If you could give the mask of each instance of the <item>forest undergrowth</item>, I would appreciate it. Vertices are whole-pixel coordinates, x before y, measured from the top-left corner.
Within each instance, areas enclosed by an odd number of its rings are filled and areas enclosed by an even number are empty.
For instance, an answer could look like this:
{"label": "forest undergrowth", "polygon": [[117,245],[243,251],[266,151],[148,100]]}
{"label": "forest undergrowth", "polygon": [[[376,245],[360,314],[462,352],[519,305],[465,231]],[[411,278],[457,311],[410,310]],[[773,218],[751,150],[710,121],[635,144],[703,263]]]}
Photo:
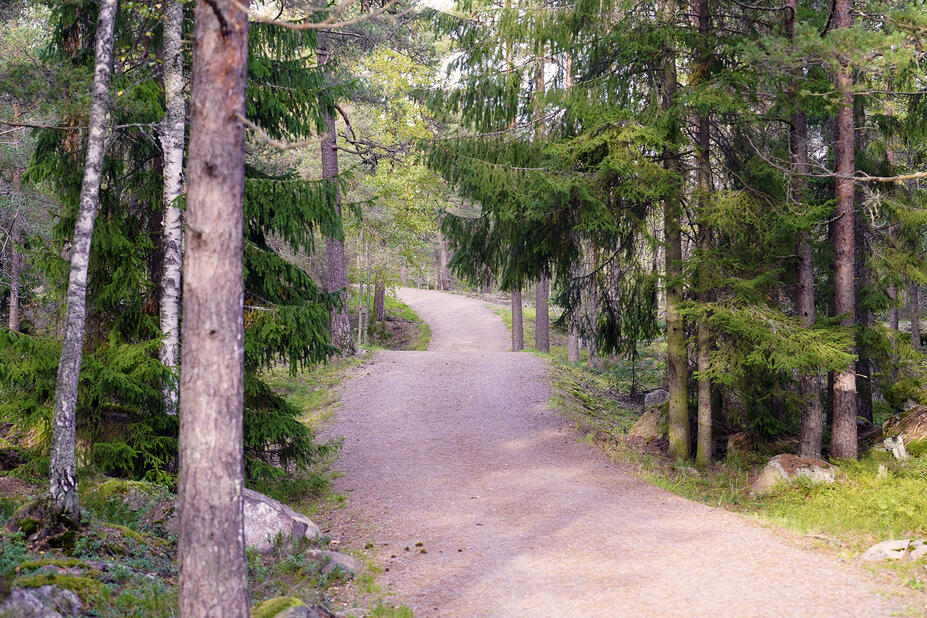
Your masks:
{"label": "forest undergrowth", "polygon": [[[0,432],[0,592],[11,587],[37,587],[50,584],[75,592],[82,603],[80,615],[111,617],[164,617],[177,615],[176,530],[174,526],[175,486],[105,477],[90,468],[82,468],[79,489],[83,515],[80,531],[39,542],[29,541],[29,523],[22,510],[46,491],[48,463],[40,444],[10,443]],[[321,564],[306,557],[309,548],[339,549],[339,542],[324,536],[315,542],[278,543],[268,555],[247,550],[249,587],[254,615],[259,615],[262,601],[279,597],[295,597],[310,605],[321,605],[348,617],[351,608],[363,607],[369,616],[402,618],[411,615],[407,608],[386,605],[374,578],[377,568],[362,555],[355,556],[365,564],[365,570],[351,578],[341,571],[324,572]],[[330,417],[339,404],[337,386],[351,370],[370,355],[336,359],[294,375],[283,366],[266,371],[267,384],[305,414],[302,419],[315,433]],[[303,473],[251,481],[249,486],[312,518],[322,509],[339,507],[339,496],[330,492],[331,465],[337,457],[338,443],[333,443],[326,456]],[[387,297],[385,325],[371,326],[372,349],[425,349],[431,336],[428,328],[409,306]]]}

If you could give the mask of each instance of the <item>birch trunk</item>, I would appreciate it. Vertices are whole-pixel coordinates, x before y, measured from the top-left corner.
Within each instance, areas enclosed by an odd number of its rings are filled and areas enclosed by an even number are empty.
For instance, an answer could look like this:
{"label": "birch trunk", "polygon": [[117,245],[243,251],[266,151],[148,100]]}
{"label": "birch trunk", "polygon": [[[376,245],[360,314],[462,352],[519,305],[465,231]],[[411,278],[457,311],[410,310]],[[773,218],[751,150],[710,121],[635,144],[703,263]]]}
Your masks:
{"label": "birch trunk", "polygon": [[[854,145],[853,97],[851,70],[842,59],[841,64],[837,69],[836,86],[843,99],[836,119],[834,140],[836,185],[837,217],[834,224],[835,273],[834,278],[835,300],[835,314],[844,316],[841,324],[851,328],[855,322],[855,245],[854,222],[855,218]],[[857,399],[856,375],[853,366],[834,373],[833,424],[830,456],[840,459],[855,459],[857,455],[857,429],[856,425]],[[852,0],[834,0],[834,25],[836,29],[847,28],[852,24]]]}
{"label": "birch trunk", "polygon": [[[690,435],[688,415],[688,376],[686,343],[680,306],[683,300],[681,210],[679,191],[674,191],[663,199],[664,217],[665,253],[666,322],[668,347],[667,358],[667,379],[669,394],[669,431],[670,455],[678,459],[688,459],[690,451]],[[668,113],[674,105],[677,86],[676,53],[668,44],[664,44],[660,54],[660,105]],[[668,147],[663,153],[664,165],[672,173],[679,174],[679,153]],[[661,18],[666,24],[674,20],[677,9],[675,0],[662,0],[660,10]],[[679,127],[673,127],[670,132],[676,132]]]}
{"label": "birch trunk", "polygon": [[524,346],[523,317],[522,312],[522,296],[520,284],[511,291],[512,335],[512,350],[517,352],[522,350]]}
{"label": "birch trunk", "polygon": [[[161,363],[177,374],[179,348],[179,334],[182,250],[182,214],[176,203],[183,188],[183,163],[185,108],[183,90],[183,72],[181,48],[183,9],[180,0],[168,0],[165,11],[163,82],[165,91],[166,113],[161,129],[161,142],[163,153],[163,259],[161,279],[160,324],[163,340],[159,355]],[[163,387],[163,399],[165,412],[172,415],[177,413],[178,400],[176,383],[166,383]]]}
{"label": "birch trunk", "polygon": [[249,605],[243,526],[243,385],[244,379],[243,268],[244,125],[248,35],[247,7],[227,0],[216,0],[215,9],[205,0],[197,0],[195,11],[187,212],[183,274],[184,319],[180,397],[179,477],[178,482],[180,535],[178,547],[180,616],[190,617],[247,617]]}
{"label": "birch trunk", "polygon": [[117,0],[101,0],[97,26],[94,75],[92,84],[88,142],[77,216],[72,243],[64,334],[57,376],[50,457],[50,498],[55,508],[75,521],[79,520],[79,508],[75,474],[75,443],[76,405],[86,317],[86,288],[92,235],[99,204],[99,195],[106,142],[106,125],[110,102],[109,87],[112,69],[112,56]]}
{"label": "birch trunk", "polygon": [[[823,433],[823,411],[820,376],[801,374],[799,378],[799,389],[803,404],[799,437],[799,456],[820,459]],[[796,305],[804,328],[812,328],[815,320],[814,270],[810,240],[807,232],[800,232],[796,241],[796,253],[798,257],[796,268]],[[797,205],[804,201],[807,191],[807,175],[809,171],[807,125],[805,112],[799,109],[791,114],[791,125],[789,139],[791,161],[795,175],[792,181],[792,199]],[[797,0],[787,0],[786,25],[787,35],[791,42],[794,37],[794,23],[797,10]]]}
{"label": "birch trunk", "polygon": [[[340,299],[339,305],[332,309],[330,328],[331,343],[346,357],[355,353],[355,345],[352,336],[348,310],[346,264],[343,241],[335,238],[326,237],[327,276],[326,291],[339,293]],[[321,145],[320,153],[322,178],[335,182],[339,172],[339,166],[336,135],[336,123],[333,110],[329,110],[326,114],[327,134]],[[325,66],[331,61],[333,54],[331,41],[322,40],[318,50],[318,62],[320,66]],[[337,217],[341,217],[340,200],[340,190],[335,186],[335,209]]]}
{"label": "birch trunk", "polygon": [[[21,268],[21,258],[18,247],[21,238],[20,215],[14,207],[12,225],[10,235],[10,295],[8,321],[8,326],[11,331],[18,331],[20,322],[20,290]],[[13,187],[14,195],[19,196],[21,189],[21,171],[18,167],[13,174]]]}

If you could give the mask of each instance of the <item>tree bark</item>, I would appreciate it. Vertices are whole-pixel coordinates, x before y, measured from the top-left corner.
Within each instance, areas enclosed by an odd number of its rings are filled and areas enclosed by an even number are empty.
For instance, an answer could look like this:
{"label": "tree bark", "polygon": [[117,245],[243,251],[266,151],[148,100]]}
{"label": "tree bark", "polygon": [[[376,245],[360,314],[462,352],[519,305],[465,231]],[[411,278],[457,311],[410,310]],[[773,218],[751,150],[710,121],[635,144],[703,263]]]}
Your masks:
{"label": "tree bark", "polygon": [[[338,293],[340,301],[332,310],[330,328],[331,343],[346,357],[355,353],[355,345],[352,336],[348,310],[346,264],[343,241],[335,238],[326,237],[327,278],[325,291]],[[339,172],[339,166],[336,136],[336,121],[333,108],[325,112],[327,129],[326,137],[321,143],[320,152],[322,179],[336,183]],[[318,51],[318,64],[325,67],[333,58],[332,43],[322,37]],[[335,210],[337,216],[341,217],[340,192],[335,183]],[[328,74],[333,74],[329,69]]]}
{"label": "tree bark", "polygon": [[[683,300],[682,262],[681,206],[678,190],[674,189],[663,200],[664,216],[665,256],[666,320],[668,350],[667,355],[667,379],[669,394],[669,431],[670,455],[678,459],[688,459],[690,452],[690,435],[688,415],[688,376],[686,343],[680,306]],[[660,53],[660,105],[668,113],[674,105],[677,86],[676,57],[675,51],[668,43],[664,43]],[[675,174],[679,173],[679,153],[668,147],[662,154],[666,169]],[[675,18],[677,8],[674,0],[662,0],[660,10],[662,20],[668,24]],[[676,133],[679,127],[672,127],[669,132]]]}
{"label": "tree bark", "polygon": [[536,285],[535,349],[539,351],[546,352],[550,352],[549,310],[548,302],[549,298],[549,278],[544,274],[538,281]]}
{"label": "tree bark", "polygon": [[[835,314],[844,316],[842,324],[847,327],[853,327],[855,323],[855,246],[854,223],[855,219],[854,142],[853,99],[851,70],[842,58],[837,70],[836,85],[843,98],[835,123],[836,198],[837,202],[836,220],[834,224],[835,274]],[[834,383],[833,426],[830,456],[841,459],[854,459],[858,456],[856,419],[857,407],[857,388],[854,368],[850,367],[835,373]],[[851,27],[852,21],[852,0],[834,0],[834,27],[838,29]]]}
{"label": "tree bark", "polygon": [[[820,376],[801,374],[799,378],[799,389],[803,404],[799,437],[799,456],[820,459],[823,433],[823,406],[821,398]],[[796,268],[796,303],[803,327],[812,328],[815,321],[814,270],[811,246],[808,233],[803,231],[796,238],[796,253],[798,257]],[[806,199],[807,187],[807,175],[809,171],[807,125],[806,116],[803,110],[796,110],[791,116],[789,141],[791,160],[795,175],[792,180],[791,195],[793,202],[800,204]],[[786,23],[787,35],[791,43],[794,38],[794,25],[797,8],[797,0],[787,0]],[[792,84],[793,91],[797,89],[797,84]]]}
{"label": "tree bark", "polygon": [[379,278],[375,280],[374,291],[374,300],[373,298],[375,320],[382,323],[385,319],[385,283]]}
{"label": "tree bark", "polygon": [[106,125],[110,102],[109,87],[112,69],[113,32],[117,5],[116,0],[101,0],[97,25],[94,75],[92,84],[88,142],[77,216],[72,243],[64,334],[57,376],[50,457],[50,478],[49,495],[55,508],[75,521],[79,519],[79,507],[75,474],[75,443],[76,407],[86,314],[86,290],[92,235],[99,204],[99,196],[106,143]]}
{"label": "tree bark", "polygon": [[918,349],[922,349],[921,340],[920,309],[920,287],[916,284],[911,283],[908,288],[906,295],[907,297],[906,301],[910,323],[911,344]]}
{"label": "tree bark", "polygon": [[[18,210],[14,208],[10,236],[10,294],[8,320],[8,326],[11,331],[18,331],[20,324],[20,291],[21,269],[21,258],[18,247],[21,238],[20,215]],[[13,173],[13,193],[18,197],[21,191],[21,169],[16,168]]]}
{"label": "tree bark", "polygon": [[190,138],[188,165],[189,178],[183,278],[184,309],[180,407],[179,475],[178,482],[180,534],[178,547],[180,616],[188,617],[224,616],[247,617],[249,606],[243,525],[243,384],[244,380],[243,267],[244,118],[247,74],[248,25],[246,7],[226,0],[197,0],[195,11]]}
{"label": "tree bark", "polygon": [[[179,0],[168,0],[165,10],[163,79],[165,95],[166,113],[161,129],[161,142],[163,153],[163,259],[161,276],[160,327],[163,338],[159,358],[162,364],[176,373],[179,359],[179,334],[182,250],[182,214],[177,202],[183,190],[183,166],[185,107],[183,88],[183,65],[181,47],[183,16],[183,6]],[[163,387],[164,409],[167,414],[176,414],[178,404],[177,387],[176,383],[166,383]]]}
{"label": "tree bark", "polygon": [[[598,314],[598,300],[594,275],[587,279],[582,295],[584,327],[586,331],[584,341],[587,354],[587,366],[596,367],[599,363],[595,333]],[[597,269],[596,253],[594,245],[590,242],[587,246],[586,253],[587,269],[591,274]]]}
{"label": "tree bark", "polygon": [[439,274],[441,282],[440,289],[447,291],[453,290],[453,286],[451,274],[448,266],[450,259],[447,239],[444,235],[439,233],[439,241],[440,245],[439,254]]}
{"label": "tree bark", "polygon": [[[697,326],[697,342],[698,346],[697,369],[700,373],[697,386],[697,436],[696,461],[699,465],[707,466],[711,463],[713,447],[712,426],[712,392],[711,381],[704,375],[710,370],[710,352],[712,341],[707,318],[701,318]],[[708,201],[712,188],[710,161],[710,117],[706,114],[700,114],[697,118],[698,209],[702,218],[698,230],[698,245],[703,254],[711,249],[712,231],[707,219]],[[708,0],[697,0],[695,9],[698,17],[700,44],[697,79],[707,80],[710,63],[709,33],[711,24]],[[705,304],[711,300],[705,276],[705,267],[701,266],[699,274],[699,300]]]}
{"label": "tree bark", "polygon": [[512,335],[512,350],[517,352],[522,350],[524,346],[523,317],[522,312],[522,296],[520,284],[511,290]]}

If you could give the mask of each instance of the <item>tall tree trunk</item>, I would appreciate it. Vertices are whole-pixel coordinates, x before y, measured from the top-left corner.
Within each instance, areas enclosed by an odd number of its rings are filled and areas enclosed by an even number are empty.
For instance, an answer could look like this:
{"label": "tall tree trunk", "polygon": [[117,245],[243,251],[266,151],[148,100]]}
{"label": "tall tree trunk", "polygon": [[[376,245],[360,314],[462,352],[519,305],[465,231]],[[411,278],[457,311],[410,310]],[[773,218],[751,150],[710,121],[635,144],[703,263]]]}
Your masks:
{"label": "tall tree trunk", "polygon": [[[535,331],[535,349],[544,352],[550,352],[549,307],[549,291],[550,283],[548,273],[543,273],[535,286],[536,293],[535,304],[536,308]],[[543,117],[544,109],[543,97],[545,89],[545,78],[544,73],[546,58],[546,47],[542,47],[542,54],[535,59],[535,91],[534,95],[535,115],[535,139],[538,143],[543,139],[544,135]]]}
{"label": "tall tree trunk", "polygon": [[512,289],[511,294],[512,332],[512,350],[517,352],[522,350],[524,346],[523,316],[522,311],[522,297],[521,286],[517,285]]}
{"label": "tall tree trunk", "polygon": [[97,25],[94,74],[92,83],[88,141],[78,211],[72,240],[64,335],[57,376],[50,457],[50,497],[55,508],[75,521],[79,520],[79,508],[75,474],[75,416],[86,314],[86,288],[92,235],[99,204],[99,195],[106,142],[106,125],[110,102],[109,87],[112,68],[113,33],[117,5],[116,0],[101,0]]}
{"label": "tall tree trunk", "polygon": [[452,278],[448,266],[450,259],[447,239],[443,234],[439,233],[439,263],[440,289],[448,291],[453,290]]}
{"label": "tall tree trunk", "polygon": [[[571,312],[568,325],[567,358],[568,362],[575,363],[579,362],[580,342],[580,318],[582,311],[581,305]],[[564,86],[567,91],[571,90],[574,83],[572,57],[568,52],[564,59]],[[581,256],[571,266],[571,285],[574,285],[578,278],[582,276]]]}
{"label": "tall tree trunk", "polygon": [[[837,67],[836,85],[843,98],[837,117],[835,128],[835,141],[837,218],[834,224],[835,232],[835,311],[837,315],[845,315],[841,323],[848,328],[855,325],[855,249],[854,226],[855,215],[854,148],[853,96],[851,70],[841,58],[841,66]],[[831,457],[854,460],[857,456],[857,429],[856,424],[857,402],[856,374],[853,367],[836,372],[834,382],[833,426],[831,446]],[[851,27],[852,21],[852,0],[834,0],[834,26],[838,29]]]}
{"label": "tall tree trunk", "polygon": [[[871,284],[871,273],[865,257],[870,251],[867,240],[868,224],[865,213],[857,212],[855,218],[856,245],[859,249],[860,257],[856,259],[857,303],[856,325],[858,334],[870,328],[874,321],[874,315],[865,305],[863,295],[865,288]],[[858,353],[855,368],[857,384],[857,399],[856,416],[873,423],[873,391],[871,378],[873,364],[869,347],[865,344],[865,340],[857,340]]]}
{"label": "tall tree trunk", "polygon": [[[690,452],[690,436],[688,414],[688,378],[686,342],[680,306],[683,300],[682,262],[681,206],[678,188],[673,190],[663,200],[664,211],[666,304],[667,352],[667,379],[669,394],[669,431],[670,455],[678,459],[688,459]],[[660,53],[660,105],[668,114],[674,106],[677,86],[676,52],[668,43],[664,43]],[[676,15],[677,8],[675,0],[662,0],[660,10],[661,18],[667,26],[671,24]],[[679,153],[668,147],[663,153],[664,166],[672,173],[679,174]],[[671,127],[669,139],[675,139],[679,127]]]}
{"label": "tall tree trunk", "polygon": [[[326,237],[327,278],[326,287],[327,292],[338,292],[340,301],[332,310],[330,328],[331,343],[346,357],[355,353],[355,345],[352,336],[348,310],[346,264],[343,241],[335,238]],[[322,178],[334,182],[336,216],[341,217],[340,192],[336,184],[339,173],[339,166],[336,135],[336,122],[333,109],[325,111],[325,120],[327,127],[326,137],[321,143],[320,153]],[[332,44],[327,35],[322,34],[318,50],[318,64],[323,67],[330,62],[333,56]],[[329,69],[328,74],[333,74]]]}
{"label": "tall tree trunk", "polygon": [[[696,462],[705,467],[711,463],[713,446],[712,427],[712,391],[711,382],[706,375],[710,368],[710,352],[712,341],[707,319],[699,319],[697,327],[697,342],[698,346],[697,365],[700,376],[698,380],[697,430]],[[702,220],[699,224],[698,233],[698,245],[703,254],[711,249],[712,231],[707,220],[708,202],[712,188],[710,161],[710,117],[706,114],[700,114],[697,119],[698,208]],[[708,0],[697,0],[695,9],[698,17],[700,45],[697,74],[699,80],[707,80],[711,59],[709,36],[711,24]],[[699,274],[699,300],[705,304],[711,300],[705,276],[705,267],[701,266]]]}
{"label": "tall tree trunk", "polygon": [[[799,456],[820,459],[823,433],[823,406],[821,398],[821,381],[819,376],[800,374],[799,379],[799,388],[803,404],[799,438]],[[814,269],[811,246],[808,233],[804,231],[799,233],[796,242],[796,253],[798,257],[796,268],[796,303],[803,327],[812,328],[815,321]],[[806,199],[809,168],[807,126],[806,116],[803,110],[792,112],[789,139],[791,161],[795,175],[791,186],[792,200],[799,205]],[[786,29],[790,43],[794,38],[794,26],[797,10],[797,0],[787,0]],[[792,84],[792,90],[797,91],[797,84]]]}
{"label": "tall tree trunk", "polygon": [[[185,109],[183,89],[183,66],[181,48],[183,17],[183,6],[179,0],[168,0],[165,11],[163,80],[165,93],[166,113],[161,129],[161,142],[163,153],[163,261],[161,275],[160,326],[163,339],[159,355],[161,363],[176,373],[178,364],[182,247],[182,214],[177,202],[183,188],[183,164]],[[166,414],[176,414],[178,405],[177,384],[168,383],[163,386],[163,401]]]}
{"label": "tall tree trunk", "polygon": [[[595,334],[598,312],[598,299],[594,274],[586,280],[582,294],[584,327],[586,331],[584,341],[587,353],[587,366],[592,367],[599,366],[598,353]],[[595,246],[590,242],[586,248],[586,268],[590,273],[594,273],[597,267],[597,263]]]}
{"label": "tall tree trunk", "polygon": [[247,7],[224,0],[197,0],[195,11],[187,213],[183,283],[184,310],[180,408],[179,476],[178,481],[180,533],[178,549],[180,615],[188,617],[222,616],[247,617],[249,605],[243,524],[243,384],[244,380],[243,267],[244,118],[247,70],[248,30]]}
{"label": "tall tree trunk", "polygon": [[[14,207],[10,238],[10,273],[11,277],[8,322],[8,326],[11,331],[18,331],[20,323],[20,291],[21,269],[21,258],[18,246],[21,239],[20,214]],[[20,196],[21,186],[21,169],[16,168],[13,173],[13,190],[17,200]]]}
{"label": "tall tree trunk", "polygon": [[544,274],[538,281],[536,287],[535,350],[546,352],[550,352],[549,310],[548,302],[549,296],[549,278]]}
{"label": "tall tree trunk", "polygon": [[920,288],[917,284],[913,283],[908,286],[906,295],[908,314],[910,322],[910,332],[912,345],[916,348],[921,350],[920,301]]}
{"label": "tall tree trunk", "polygon": [[374,290],[374,298],[373,300],[375,320],[382,323],[385,319],[385,285],[382,279],[378,277],[375,281]]}

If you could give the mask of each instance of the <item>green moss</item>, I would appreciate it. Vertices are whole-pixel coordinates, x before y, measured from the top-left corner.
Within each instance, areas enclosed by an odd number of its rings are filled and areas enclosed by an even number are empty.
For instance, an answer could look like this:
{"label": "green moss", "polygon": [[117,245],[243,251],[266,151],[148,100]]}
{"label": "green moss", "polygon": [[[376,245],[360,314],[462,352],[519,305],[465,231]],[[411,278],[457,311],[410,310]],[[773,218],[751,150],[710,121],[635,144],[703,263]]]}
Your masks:
{"label": "green moss", "polygon": [[121,537],[130,539],[140,544],[150,548],[155,548],[163,550],[167,549],[171,546],[167,541],[138,532],[126,526],[109,523],[106,527],[118,533]]}
{"label": "green moss", "polygon": [[910,442],[905,446],[909,454],[915,457],[921,457],[927,455],[927,439],[917,439]]}
{"label": "green moss", "polygon": [[271,618],[290,608],[305,606],[303,601],[294,597],[276,597],[264,601],[253,610],[251,614],[251,618]]}
{"label": "green moss", "polygon": [[103,584],[99,581],[89,577],[47,573],[17,577],[12,583],[13,587],[28,588],[36,588],[49,585],[73,591],[83,602],[89,602],[103,591]]}
{"label": "green moss", "polygon": [[139,491],[150,497],[155,497],[159,492],[158,488],[143,482],[120,479],[110,479],[97,486],[96,491],[101,497],[109,499],[115,496],[124,496],[133,491]]}
{"label": "green moss", "polygon": [[39,521],[33,518],[26,517],[19,521],[19,528],[24,534],[28,536],[34,533],[39,529],[40,523]]}
{"label": "green moss", "polygon": [[54,566],[62,568],[72,568],[76,567],[83,568],[89,567],[83,560],[70,558],[68,559],[42,559],[23,562],[19,567],[20,570],[35,570],[47,566]]}

